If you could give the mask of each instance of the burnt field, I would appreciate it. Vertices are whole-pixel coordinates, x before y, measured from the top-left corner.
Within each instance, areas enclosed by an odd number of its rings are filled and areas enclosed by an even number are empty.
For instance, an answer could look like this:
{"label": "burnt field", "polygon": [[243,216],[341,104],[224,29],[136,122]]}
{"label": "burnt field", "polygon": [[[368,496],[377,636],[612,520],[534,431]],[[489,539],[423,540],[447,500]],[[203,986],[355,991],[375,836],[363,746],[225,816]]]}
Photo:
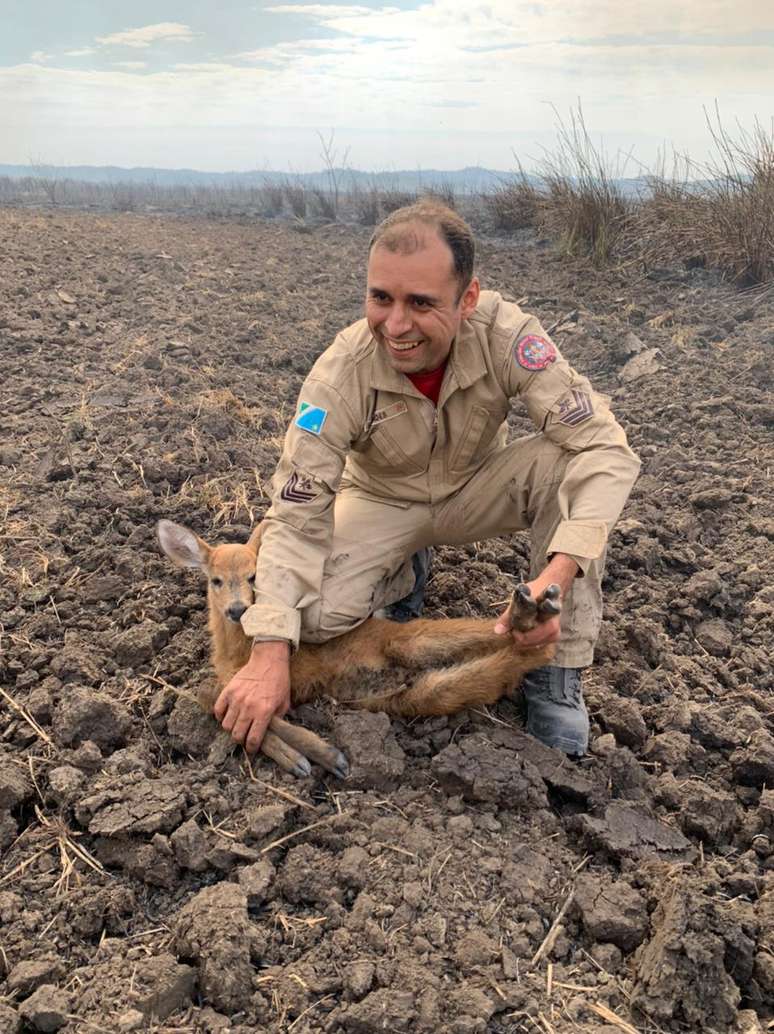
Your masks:
{"label": "burnt field", "polygon": [[[293,780],[260,758],[250,764],[187,697],[209,679],[204,589],[195,574],[173,569],[156,544],[154,525],[162,516],[189,525],[210,541],[245,539],[268,505],[267,488],[304,373],[337,331],[360,315],[367,231],[333,224],[302,232],[286,223],[3,210],[0,221],[0,1030],[264,1032],[632,1033],[770,1030],[774,1016],[774,561],[774,295],[738,292],[702,270],[626,268],[604,273],[561,259],[534,238],[484,240],[480,258],[481,281],[535,312],[571,361],[608,395],[644,468],[612,541],[606,580],[606,623],[587,682],[593,753],[578,766],[525,737],[517,705],[407,723],[321,704],[301,708],[295,718],[336,741],[350,757],[352,777]],[[527,540],[515,537],[437,550],[427,601],[430,616],[494,615],[525,563]]]}

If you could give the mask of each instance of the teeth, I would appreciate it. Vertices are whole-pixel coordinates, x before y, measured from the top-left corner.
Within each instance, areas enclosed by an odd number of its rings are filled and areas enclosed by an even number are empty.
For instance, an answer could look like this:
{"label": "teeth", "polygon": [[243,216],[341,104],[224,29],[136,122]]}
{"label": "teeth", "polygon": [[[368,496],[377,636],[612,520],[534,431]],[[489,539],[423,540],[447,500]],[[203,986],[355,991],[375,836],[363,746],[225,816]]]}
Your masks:
{"label": "teeth", "polygon": [[391,347],[399,351],[407,351],[413,349],[420,343],[419,341],[403,342],[396,342],[391,339],[387,339]]}

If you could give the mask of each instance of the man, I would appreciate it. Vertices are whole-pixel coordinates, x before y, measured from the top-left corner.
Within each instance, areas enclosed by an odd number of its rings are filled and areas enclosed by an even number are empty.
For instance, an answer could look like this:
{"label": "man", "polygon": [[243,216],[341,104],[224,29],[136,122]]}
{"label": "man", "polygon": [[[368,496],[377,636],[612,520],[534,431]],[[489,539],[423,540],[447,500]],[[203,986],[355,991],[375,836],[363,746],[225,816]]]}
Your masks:
{"label": "man", "polygon": [[[322,642],[357,626],[374,612],[407,596],[417,577],[410,558],[430,545],[463,543],[530,528],[532,537],[531,592],[535,595],[557,582],[564,600],[562,614],[524,634],[510,632],[523,647],[557,642],[555,665],[532,673],[524,683],[530,733],[573,756],[586,752],[589,720],[581,693],[580,670],[591,663],[601,617],[601,582],[606,542],[637,476],[639,463],[605,403],[562,357],[536,320],[493,292],[481,292],[473,267],[474,243],[470,228],[457,214],[434,202],[422,202],[392,213],[374,232],[369,253],[365,318],[342,332],[315,364],[304,384],[277,470],[257,567],[255,603],[241,619],[246,634],[255,638],[250,661],[221,692],[214,713],[236,741],[255,751],[272,716],[289,708],[289,655],[299,642]],[[524,403],[538,433],[507,444],[505,420],[512,398]],[[505,612],[495,623],[494,632],[509,635]]]}

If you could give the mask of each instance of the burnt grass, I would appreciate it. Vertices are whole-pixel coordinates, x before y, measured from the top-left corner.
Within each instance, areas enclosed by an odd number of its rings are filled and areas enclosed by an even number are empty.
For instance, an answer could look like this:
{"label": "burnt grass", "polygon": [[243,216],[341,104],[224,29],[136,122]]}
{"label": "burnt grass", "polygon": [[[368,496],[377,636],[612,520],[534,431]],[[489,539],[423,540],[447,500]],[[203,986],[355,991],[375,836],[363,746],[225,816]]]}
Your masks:
{"label": "burnt grass", "polygon": [[[297,229],[285,223],[5,209],[0,221],[0,1031],[487,1032],[746,1031],[764,1030],[774,1015],[774,773],[772,481],[774,315],[771,292],[741,293],[702,270],[625,268],[602,272],[563,259],[535,238],[485,239],[480,250],[482,281],[539,315],[567,356],[607,395],[643,461],[643,472],[609,546],[604,632],[585,686],[592,719],[592,755],[576,766],[525,737],[518,702],[504,701],[490,712],[404,723],[318,703],[295,717],[338,742],[352,759],[352,778],[342,783],[319,772],[301,782],[233,749],[190,699],[209,678],[204,590],[195,574],[173,569],[157,547],[153,525],[163,517],[186,523],[210,540],[243,539],[268,506],[267,487],[304,373],[341,327],[360,317],[366,230],[336,225]],[[427,601],[430,616],[492,615],[525,564],[527,541],[514,537],[437,550]],[[522,412],[513,412],[514,430],[529,429]]]}

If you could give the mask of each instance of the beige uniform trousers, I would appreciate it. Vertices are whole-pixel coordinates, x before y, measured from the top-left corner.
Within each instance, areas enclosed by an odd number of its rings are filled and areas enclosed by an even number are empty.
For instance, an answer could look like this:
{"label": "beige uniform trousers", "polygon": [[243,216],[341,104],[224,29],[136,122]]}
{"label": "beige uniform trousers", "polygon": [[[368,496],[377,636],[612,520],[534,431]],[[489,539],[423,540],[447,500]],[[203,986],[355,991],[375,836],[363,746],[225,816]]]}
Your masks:
{"label": "beige uniform trousers", "polygon": [[[534,578],[547,564],[546,550],[558,525],[569,516],[561,512],[558,492],[570,455],[540,433],[517,440],[492,455],[460,491],[437,505],[378,498],[343,482],[335,502],[333,547],[324,569],[320,600],[301,612],[301,642],[321,643],[342,634],[359,625],[376,610],[406,596],[414,586],[411,555],[426,546],[463,544],[527,529],[531,530],[531,561],[529,577]],[[563,667],[585,667],[591,664],[602,615],[601,583],[605,554],[591,563],[585,576],[577,578],[564,602],[561,619],[562,637],[557,645],[556,664]]]}

